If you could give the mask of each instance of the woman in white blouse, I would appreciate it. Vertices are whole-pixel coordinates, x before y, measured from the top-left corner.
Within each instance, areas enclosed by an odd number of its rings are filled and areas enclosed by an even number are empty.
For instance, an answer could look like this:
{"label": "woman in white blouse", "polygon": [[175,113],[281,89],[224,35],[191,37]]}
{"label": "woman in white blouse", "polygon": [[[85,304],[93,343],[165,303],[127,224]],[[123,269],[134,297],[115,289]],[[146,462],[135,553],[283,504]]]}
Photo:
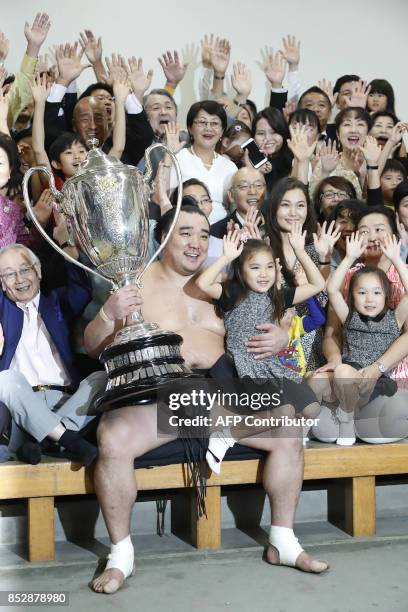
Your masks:
{"label": "woman in white blouse", "polygon": [[[187,117],[187,126],[192,143],[190,147],[181,149],[177,154],[181,170],[183,182],[192,178],[198,179],[207,185],[210,192],[213,207],[209,219],[211,225],[226,216],[228,212],[228,205],[227,192],[230,186],[231,179],[237,170],[237,166],[232,161],[217,153],[216,148],[222,137],[227,125],[227,116],[223,106],[216,102],[207,100],[195,103],[190,108]],[[171,171],[171,188],[174,189],[177,185],[175,171]]]}

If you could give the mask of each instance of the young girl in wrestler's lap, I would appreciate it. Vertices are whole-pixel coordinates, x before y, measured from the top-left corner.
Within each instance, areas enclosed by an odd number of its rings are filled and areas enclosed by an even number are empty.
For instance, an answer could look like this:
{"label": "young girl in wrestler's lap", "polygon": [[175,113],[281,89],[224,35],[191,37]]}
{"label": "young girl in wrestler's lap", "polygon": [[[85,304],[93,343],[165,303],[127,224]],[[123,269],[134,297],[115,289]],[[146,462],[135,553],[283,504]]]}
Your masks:
{"label": "young girl in wrestler's lap", "polygon": [[[338,445],[349,446],[355,443],[354,412],[355,408],[365,405],[379,395],[392,396],[397,390],[397,383],[387,375],[380,358],[399,336],[402,328],[408,318],[408,295],[404,295],[394,310],[390,305],[390,283],[384,271],[374,266],[366,266],[357,270],[351,277],[347,301],[343,296],[342,290],[346,277],[356,260],[360,259],[367,247],[367,238],[356,233],[347,238],[346,255],[327,283],[327,290],[330,303],[343,326],[343,346],[342,363],[331,372],[324,373],[330,384],[330,393],[325,395],[324,400],[336,399],[340,402],[336,413],[340,424]],[[380,246],[383,254],[396,269],[406,293],[408,293],[408,270],[400,254],[401,242],[394,235],[386,235]],[[376,381],[367,379],[364,370],[373,364],[377,365],[381,375]],[[323,375],[319,374],[315,380],[315,385],[311,379],[311,386],[317,391]]]}
{"label": "young girl in wrestler's lap", "polygon": [[[307,283],[301,286],[280,290],[279,285],[279,260],[274,259],[270,246],[261,240],[251,239],[242,244],[238,230],[231,232],[223,238],[223,254],[197,278],[197,285],[206,295],[214,300],[217,311],[224,319],[226,331],[226,350],[233,358],[239,378],[247,377],[253,380],[268,380],[268,392],[281,393],[282,401],[274,414],[282,413],[294,415],[295,411],[306,418],[315,418],[319,411],[319,405],[314,394],[297,368],[293,368],[292,354],[287,349],[262,360],[257,360],[254,355],[247,352],[246,340],[256,332],[256,325],[262,322],[269,321],[282,322],[285,310],[316,295],[324,289],[325,282],[319,270],[305,250],[306,232],[302,232],[301,223],[294,223],[289,236],[290,243],[306,274]],[[234,439],[224,430],[214,432],[210,438],[207,460],[213,470],[219,473],[221,461],[229,447],[235,443]],[[232,266],[232,277],[225,281],[221,280],[220,275],[226,266]]]}

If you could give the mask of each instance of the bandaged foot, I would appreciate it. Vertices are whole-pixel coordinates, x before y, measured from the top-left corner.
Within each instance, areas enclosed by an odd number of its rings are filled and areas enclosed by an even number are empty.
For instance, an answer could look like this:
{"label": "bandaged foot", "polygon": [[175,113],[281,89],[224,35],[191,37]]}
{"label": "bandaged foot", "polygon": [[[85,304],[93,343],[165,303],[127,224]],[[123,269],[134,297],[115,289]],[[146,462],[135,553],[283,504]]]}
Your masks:
{"label": "bandaged foot", "polygon": [[354,413],[345,411],[338,407],[337,412],[337,416],[339,423],[339,436],[336,442],[337,445],[344,446],[352,446],[356,441],[354,422]]}
{"label": "bandaged foot", "polygon": [[269,546],[266,554],[266,558],[269,563],[276,565],[283,565],[298,568],[305,572],[320,573],[328,569],[328,564],[322,561],[315,559],[305,552],[299,543],[292,529],[285,527],[275,526],[271,525],[269,539]]}
{"label": "bandaged foot", "polygon": [[125,579],[134,574],[134,549],[132,544],[130,534],[128,536],[116,544],[111,544],[111,550],[104,572],[99,576],[93,580],[92,585],[93,590],[100,593],[110,594],[114,593],[122,586]]}
{"label": "bandaged foot", "polygon": [[216,431],[211,434],[209,440],[208,449],[206,455],[206,460],[211,470],[216,474],[220,474],[222,461],[228,449],[233,447],[236,441],[235,439],[231,437],[230,429],[225,429],[220,431]]}

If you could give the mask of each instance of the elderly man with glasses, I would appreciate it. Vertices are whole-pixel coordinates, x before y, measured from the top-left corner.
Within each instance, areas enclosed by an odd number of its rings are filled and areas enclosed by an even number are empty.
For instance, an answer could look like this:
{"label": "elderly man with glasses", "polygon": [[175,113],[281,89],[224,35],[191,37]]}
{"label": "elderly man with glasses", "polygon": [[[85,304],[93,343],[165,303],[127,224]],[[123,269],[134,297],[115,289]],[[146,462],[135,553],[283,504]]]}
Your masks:
{"label": "elderly man with glasses", "polygon": [[41,460],[41,442],[47,439],[66,449],[75,459],[85,465],[90,465],[98,455],[96,448],[81,438],[78,432],[93,418],[88,411],[96,394],[104,388],[105,376],[103,372],[96,372],[81,382],[70,347],[70,334],[69,323],[82,312],[91,299],[91,288],[86,274],[74,266],[67,264],[68,284],[47,294],[40,292],[41,268],[40,263],[35,254],[23,245],[15,244],[0,249],[0,275],[2,290],[0,294],[0,400],[8,409],[13,420],[12,432],[9,447],[11,451],[18,450],[18,457],[27,462],[35,464]]}

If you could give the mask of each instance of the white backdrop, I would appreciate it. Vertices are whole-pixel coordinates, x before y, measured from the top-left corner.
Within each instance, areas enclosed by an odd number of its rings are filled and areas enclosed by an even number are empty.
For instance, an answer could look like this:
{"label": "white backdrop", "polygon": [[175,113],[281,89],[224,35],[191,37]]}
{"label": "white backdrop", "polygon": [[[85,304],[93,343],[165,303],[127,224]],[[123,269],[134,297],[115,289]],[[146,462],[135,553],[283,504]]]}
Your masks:
{"label": "white backdrop", "polygon": [[[367,79],[386,78],[393,84],[396,94],[397,112],[402,119],[408,120],[408,84],[406,64],[408,53],[408,39],[406,29],[408,22],[408,2],[403,0],[342,0],[335,2],[324,0],[293,0],[289,2],[272,0],[177,0],[172,2],[128,0],[107,1],[103,0],[43,0],[39,3],[29,0],[1,0],[0,28],[12,42],[6,66],[10,72],[16,70],[25,47],[23,28],[26,19],[31,22],[37,10],[48,11],[52,24],[46,46],[77,39],[79,30],[87,28],[102,36],[105,54],[116,52],[143,57],[145,67],[154,69],[153,87],[161,86],[164,80],[161,68],[157,61],[158,54],[168,49],[182,50],[189,58],[189,70],[176,97],[180,105],[181,120],[190,103],[197,99],[197,80],[200,57],[200,39],[205,32],[213,32],[228,38],[232,46],[231,62],[242,61],[250,65],[253,81],[252,97],[260,107],[267,101],[265,78],[257,64],[260,59],[260,49],[266,44],[279,48],[282,36],[288,33],[295,34],[303,43],[300,69],[302,90],[324,77],[335,80],[337,76],[346,73],[356,73]],[[82,89],[93,80],[93,74],[89,68],[80,78],[78,88]]]}

